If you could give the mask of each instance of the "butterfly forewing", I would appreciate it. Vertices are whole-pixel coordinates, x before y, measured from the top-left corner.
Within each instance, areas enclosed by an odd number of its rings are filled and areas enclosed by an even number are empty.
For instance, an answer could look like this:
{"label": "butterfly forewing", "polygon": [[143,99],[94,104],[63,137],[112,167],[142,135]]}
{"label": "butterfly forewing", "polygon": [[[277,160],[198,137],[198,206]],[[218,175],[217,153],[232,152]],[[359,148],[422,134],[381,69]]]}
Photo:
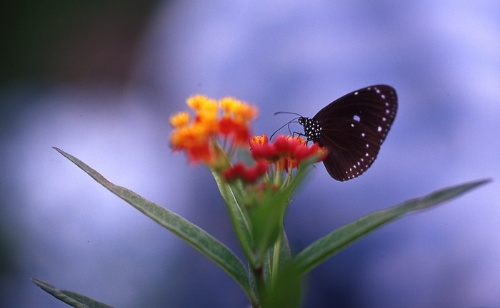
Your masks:
{"label": "butterfly forewing", "polygon": [[[302,120],[307,138],[328,149],[328,156],[323,162],[330,175],[336,180],[343,181],[357,177],[369,168],[377,156],[381,145],[385,139],[394,120],[397,110],[397,96],[395,91],[392,87],[384,85],[375,85],[352,92],[332,102],[321,110],[309,121]],[[315,130],[314,125],[319,126],[320,130]]]}

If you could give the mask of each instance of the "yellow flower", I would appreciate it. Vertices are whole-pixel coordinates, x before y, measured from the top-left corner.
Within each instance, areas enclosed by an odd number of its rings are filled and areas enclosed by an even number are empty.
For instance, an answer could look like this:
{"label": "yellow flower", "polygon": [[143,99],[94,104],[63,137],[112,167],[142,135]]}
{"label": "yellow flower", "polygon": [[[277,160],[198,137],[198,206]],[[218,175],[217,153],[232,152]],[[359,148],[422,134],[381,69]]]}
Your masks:
{"label": "yellow flower", "polygon": [[207,97],[203,95],[198,95],[190,96],[187,100],[187,105],[192,109],[196,111],[205,110],[211,110],[216,112],[217,110],[217,102],[214,100]]}
{"label": "yellow flower", "polygon": [[231,97],[226,97],[221,99],[220,103],[221,107],[224,112],[224,116],[232,117],[236,122],[240,122],[245,123],[252,120],[256,117],[257,113],[257,109],[252,106],[239,101]]}
{"label": "yellow flower", "polygon": [[180,112],[170,117],[170,124],[175,128],[182,127],[188,124],[190,120],[190,116],[189,113],[185,112]]}

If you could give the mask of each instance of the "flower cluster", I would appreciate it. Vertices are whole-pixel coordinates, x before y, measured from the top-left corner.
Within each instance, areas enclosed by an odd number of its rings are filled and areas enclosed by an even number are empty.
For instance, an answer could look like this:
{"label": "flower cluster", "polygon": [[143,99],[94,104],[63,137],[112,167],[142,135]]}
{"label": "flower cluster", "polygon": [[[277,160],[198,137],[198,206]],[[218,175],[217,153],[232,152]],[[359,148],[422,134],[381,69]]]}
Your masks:
{"label": "flower cluster", "polygon": [[306,160],[310,159],[317,156],[319,161],[323,160],[327,152],[316,144],[307,147],[307,141],[299,136],[292,137],[290,136],[281,136],[277,137],[274,143],[270,143],[266,135],[252,137],[250,142],[251,148],[251,156],[256,162],[253,167],[248,167],[241,163],[237,163],[225,171],[223,175],[227,181],[233,181],[236,179],[241,179],[245,182],[251,184],[255,182],[269,171],[267,166],[274,164],[275,173],[278,174],[284,171],[290,174],[293,168],[297,168],[299,164]]}
{"label": "flower cluster", "polygon": [[[257,108],[229,97],[217,101],[201,95],[189,97],[187,104],[195,113],[193,119],[189,112],[180,112],[170,118],[170,123],[174,129],[170,137],[170,143],[175,151],[185,151],[191,163],[201,162],[207,164],[211,169],[221,173],[227,182],[240,180],[244,183],[252,185],[266,176],[275,184],[280,182],[280,173],[285,172],[291,177],[292,170],[305,161],[315,157],[320,161],[325,157],[326,151],[314,143],[308,146],[307,141],[299,136],[279,136],[271,143],[266,135],[250,137],[250,122],[256,117]],[[232,163],[236,148],[247,148],[250,144],[250,153],[254,162],[251,167],[241,162]],[[276,177],[272,178],[273,173]]]}
{"label": "flower cluster", "polygon": [[202,162],[210,166],[215,163],[219,151],[217,139],[224,139],[224,144],[230,143],[236,146],[246,145],[250,137],[250,131],[249,124],[257,116],[257,109],[253,106],[247,104],[230,97],[227,97],[217,101],[201,95],[195,95],[187,99],[187,105],[196,113],[193,119],[188,112],[181,112],[176,114],[170,118],[170,123],[174,129],[170,137],[170,143],[175,151],[183,151],[187,154],[189,161],[193,163]]}

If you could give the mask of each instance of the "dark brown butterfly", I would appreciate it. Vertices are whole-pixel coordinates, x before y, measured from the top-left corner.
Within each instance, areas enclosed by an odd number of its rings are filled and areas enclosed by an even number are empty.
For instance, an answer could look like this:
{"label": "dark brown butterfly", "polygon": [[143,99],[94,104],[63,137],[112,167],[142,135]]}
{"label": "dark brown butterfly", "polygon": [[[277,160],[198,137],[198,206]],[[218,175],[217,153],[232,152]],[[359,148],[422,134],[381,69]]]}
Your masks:
{"label": "dark brown butterfly", "polygon": [[397,95],[395,89],[386,85],[373,85],[350,93],[334,101],[322,109],[312,118],[298,117],[298,123],[304,127],[304,135],[308,140],[314,142],[328,150],[328,156],[323,162],[331,177],[340,181],[350,180],[364,173],[372,164],[376,158],[380,148],[388,133],[395,118],[397,110]]}

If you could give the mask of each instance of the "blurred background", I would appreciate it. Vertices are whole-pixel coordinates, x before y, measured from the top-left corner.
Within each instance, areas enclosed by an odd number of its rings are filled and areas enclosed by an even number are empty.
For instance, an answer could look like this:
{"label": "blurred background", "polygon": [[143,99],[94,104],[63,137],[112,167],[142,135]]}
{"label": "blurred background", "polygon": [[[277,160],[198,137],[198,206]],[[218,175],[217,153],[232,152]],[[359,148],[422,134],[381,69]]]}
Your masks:
{"label": "blurred background", "polygon": [[374,165],[360,178],[343,183],[332,180],[319,164],[293,200],[285,224],[295,254],[321,236],[361,216],[453,184],[488,177],[497,181],[436,209],[401,219],[357,242],[313,271],[307,279],[304,307],[498,307],[500,303],[500,209],[499,205],[500,147],[500,1],[293,1],[97,1],[12,1],[4,6],[0,84],[1,147],[0,212],[0,307],[66,307],[34,285],[29,278],[35,277],[119,307],[247,307],[248,303],[242,291],[225,273],[183,242],[104,189],[54,150],[54,145],[76,156],[117,184],[125,186],[196,223],[241,254],[213,179],[206,168],[188,166],[185,156],[170,152],[168,116],[185,108],[185,98],[197,92],[216,98],[228,95],[259,105],[260,115],[254,126],[256,134],[269,134],[291,119],[285,115],[274,117],[274,111],[285,110],[311,116],[333,100],[355,89],[382,82],[397,88],[400,110]]}

